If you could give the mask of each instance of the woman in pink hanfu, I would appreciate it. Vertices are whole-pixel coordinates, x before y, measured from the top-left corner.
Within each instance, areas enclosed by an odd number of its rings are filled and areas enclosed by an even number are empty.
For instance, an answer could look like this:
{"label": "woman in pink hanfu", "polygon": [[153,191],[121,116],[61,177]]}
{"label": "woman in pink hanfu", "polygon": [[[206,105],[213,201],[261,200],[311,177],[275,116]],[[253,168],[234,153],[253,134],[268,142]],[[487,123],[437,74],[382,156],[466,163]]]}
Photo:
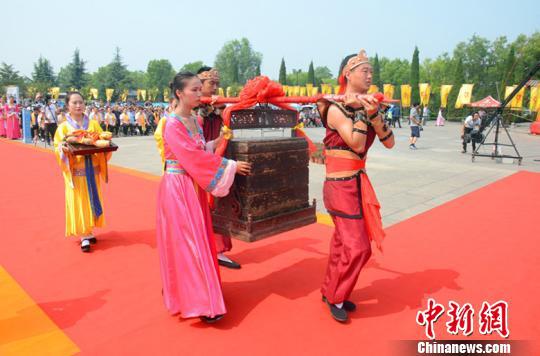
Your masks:
{"label": "woman in pink hanfu", "polygon": [[178,101],[178,105],[168,118],[163,133],[165,164],[165,171],[158,190],[156,231],[165,306],[172,315],[180,314],[184,318],[199,317],[203,322],[211,323],[221,319],[226,312],[219,273],[210,212],[206,192],[218,197],[227,195],[236,173],[245,175],[250,173],[250,163],[230,160],[212,153],[222,138],[206,143],[198,119],[192,115],[192,109],[200,105],[202,83],[196,75],[188,72],[182,72],[176,75],[171,85],[171,91]]}
{"label": "woman in pink hanfu", "polygon": [[0,137],[6,137],[6,122],[4,109],[5,107],[4,98],[2,97],[0,97]]}
{"label": "woman in pink hanfu", "polygon": [[10,97],[8,104],[6,104],[4,108],[4,112],[6,120],[6,137],[9,139],[18,139],[22,137],[19,122],[19,108],[15,101],[14,97]]}

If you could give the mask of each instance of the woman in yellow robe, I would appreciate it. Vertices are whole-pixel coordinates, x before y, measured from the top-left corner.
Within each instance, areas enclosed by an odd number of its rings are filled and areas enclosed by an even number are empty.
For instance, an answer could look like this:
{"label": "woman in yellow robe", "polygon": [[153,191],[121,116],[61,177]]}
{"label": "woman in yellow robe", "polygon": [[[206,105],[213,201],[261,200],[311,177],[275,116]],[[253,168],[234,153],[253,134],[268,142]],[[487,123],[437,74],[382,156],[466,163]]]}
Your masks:
{"label": "woman in yellow robe", "polygon": [[101,133],[102,129],[97,121],[89,119],[84,113],[85,105],[82,95],[78,92],[70,92],[66,97],[66,105],[68,112],[66,116],[66,121],[59,125],[54,138],[55,155],[62,170],[65,186],[66,230],[66,237],[80,237],[82,252],[90,252],[90,243],[96,243],[96,239],[93,234],[93,227],[103,227],[105,222],[104,217],[103,201],[100,180],[106,180],[107,168],[107,162],[111,155],[110,153],[98,153],[86,156],[74,155],[70,154],[66,146],[66,142],[76,142],[75,137],[69,135],[76,130],[85,130],[89,132]]}

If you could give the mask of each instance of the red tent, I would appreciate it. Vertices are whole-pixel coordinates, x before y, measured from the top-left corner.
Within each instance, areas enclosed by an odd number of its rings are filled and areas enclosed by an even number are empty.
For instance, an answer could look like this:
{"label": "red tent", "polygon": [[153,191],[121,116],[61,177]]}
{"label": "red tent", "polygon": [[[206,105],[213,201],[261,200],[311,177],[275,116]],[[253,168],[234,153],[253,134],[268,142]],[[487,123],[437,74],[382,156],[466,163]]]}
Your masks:
{"label": "red tent", "polygon": [[468,106],[480,108],[496,108],[500,107],[501,103],[490,96],[488,96],[483,99],[479,101],[468,104]]}

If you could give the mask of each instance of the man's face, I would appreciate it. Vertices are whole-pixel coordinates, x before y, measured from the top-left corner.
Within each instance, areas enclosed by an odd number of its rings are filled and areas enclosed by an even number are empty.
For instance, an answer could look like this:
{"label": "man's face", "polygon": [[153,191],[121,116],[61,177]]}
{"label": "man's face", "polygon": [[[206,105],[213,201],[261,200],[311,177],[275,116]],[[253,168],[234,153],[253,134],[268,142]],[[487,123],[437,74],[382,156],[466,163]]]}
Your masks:
{"label": "man's face", "polygon": [[372,77],[373,71],[371,65],[368,63],[359,66],[350,71],[348,76],[348,80],[354,88],[360,92],[364,93],[368,91],[372,83]]}
{"label": "man's face", "polygon": [[211,96],[216,94],[219,86],[219,82],[212,79],[207,79],[202,82],[202,96]]}

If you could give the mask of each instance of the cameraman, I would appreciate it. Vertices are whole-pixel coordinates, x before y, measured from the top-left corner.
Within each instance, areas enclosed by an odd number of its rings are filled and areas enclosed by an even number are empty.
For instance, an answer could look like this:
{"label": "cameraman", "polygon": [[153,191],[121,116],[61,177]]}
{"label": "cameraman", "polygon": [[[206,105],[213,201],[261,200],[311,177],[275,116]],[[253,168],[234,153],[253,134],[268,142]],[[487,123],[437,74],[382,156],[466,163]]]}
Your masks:
{"label": "cameraman", "polygon": [[463,148],[462,153],[467,153],[467,144],[470,140],[472,143],[473,153],[476,149],[476,142],[479,140],[481,124],[482,122],[480,116],[478,112],[474,112],[474,113],[466,118],[462,127],[461,137],[463,140]]}

